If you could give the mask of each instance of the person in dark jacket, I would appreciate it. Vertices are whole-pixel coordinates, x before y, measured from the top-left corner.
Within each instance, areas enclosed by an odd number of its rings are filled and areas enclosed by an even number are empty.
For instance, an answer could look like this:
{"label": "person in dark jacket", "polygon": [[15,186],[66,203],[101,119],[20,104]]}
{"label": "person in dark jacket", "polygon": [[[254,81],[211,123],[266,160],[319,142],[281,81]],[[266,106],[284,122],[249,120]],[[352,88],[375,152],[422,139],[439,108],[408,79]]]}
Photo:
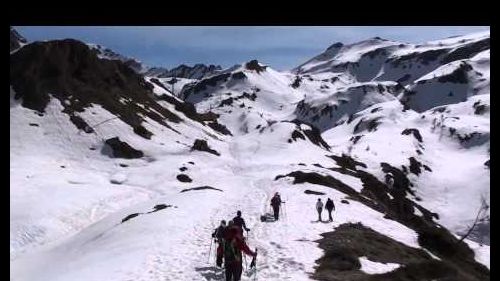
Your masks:
{"label": "person in dark jacket", "polygon": [[237,225],[231,223],[227,229],[225,233],[224,253],[225,265],[225,271],[226,281],[239,281],[243,270],[242,265],[242,252],[250,256],[254,257],[257,255],[256,252],[251,251],[247,244],[245,242],[240,229]]}
{"label": "person in dark jacket", "polygon": [[220,226],[216,228],[212,234],[212,238],[218,239],[217,240],[217,241],[219,244],[224,237],[224,233],[226,228],[226,222],[225,220],[221,220]]}
{"label": "person in dark jacket", "polygon": [[329,216],[329,221],[332,222],[333,220],[332,216],[332,212],[335,208],[334,202],[329,198],[328,197],[326,204],[325,203],[325,208],[327,209]]}
{"label": "person in dark jacket", "polygon": [[216,228],[212,234],[212,238],[216,239],[216,241],[218,244],[218,246],[216,250],[217,255],[216,256],[216,264],[218,267],[222,266],[223,258],[223,254],[224,240],[226,228],[226,221],[222,219],[220,226]]}
{"label": "person in dark jacket", "polygon": [[238,210],[237,212],[237,216],[232,219],[234,220],[232,220],[234,224],[235,225],[239,227],[241,231],[241,233],[243,233],[243,229],[247,231],[247,232],[251,230],[250,229],[246,227],[245,221],[244,220],[241,216],[241,211]]}
{"label": "person in dark jacket", "polygon": [[278,192],[277,191],[271,200],[271,205],[273,209],[274,215],[274,219],[277,220],[279,219],[279,212],[281,203],[283,203],[280,196]]}

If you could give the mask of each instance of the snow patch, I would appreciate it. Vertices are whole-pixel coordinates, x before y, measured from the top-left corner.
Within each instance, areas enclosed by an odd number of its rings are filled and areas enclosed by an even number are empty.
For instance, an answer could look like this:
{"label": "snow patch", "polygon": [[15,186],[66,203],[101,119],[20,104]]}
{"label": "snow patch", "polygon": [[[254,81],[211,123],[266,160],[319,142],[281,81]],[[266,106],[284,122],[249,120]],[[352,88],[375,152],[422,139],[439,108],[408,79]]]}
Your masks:
{"label": "snow patch", "polygon": [[368,274],[381,274],[393,271],[401,266],[400,264],[394,263],[382,263],[370,261],[370,260],[363,256],[363,257],[358,258],[361,264],[361,268],[360,270]]}

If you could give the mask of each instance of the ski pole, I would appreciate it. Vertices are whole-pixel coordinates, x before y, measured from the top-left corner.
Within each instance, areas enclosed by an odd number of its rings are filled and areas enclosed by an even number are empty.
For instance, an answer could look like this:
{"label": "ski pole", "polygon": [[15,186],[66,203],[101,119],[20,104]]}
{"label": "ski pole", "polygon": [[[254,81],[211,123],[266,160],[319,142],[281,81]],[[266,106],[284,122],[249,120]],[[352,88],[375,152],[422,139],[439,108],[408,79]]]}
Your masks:
{"label": "ski pole", "polygon": [[256,260],[257,252],[258,249],[256,247],[255,252],[256,254],[254,259],[255,265],[254,263],[255,269],[254,281],[256,280],[257,272]]}
{"label": "ski pole", "polygon": [[284,203],[280,204],[280,210],[282,213],[283,220],[284,219],[286,219],[286,214],[284,204],[282,204]]}
{"label": "ski pole", "polygon": [[217,252],[217,248],[219,247],[214,247],[214,251],[215,261],[215,267],[217,267],[217,259],[218,257]]}
{"label": "ski pole", "polygon": [[246,255],[244,253],[243,255],[245,263],[245,270],[248,270],[247,263]]}
{"label": "ski pole", "polygon": [[211,252],[212,243],[213,241],[211,237],[211,240],[209,252],[207,263],[209,263],[210,256]]}
{"label": "ski pole", "polygon": [[280,205],[280,212],[282,212],[282,215],[283,219],[286,219],[286,213],[284,204],[283,201]]}

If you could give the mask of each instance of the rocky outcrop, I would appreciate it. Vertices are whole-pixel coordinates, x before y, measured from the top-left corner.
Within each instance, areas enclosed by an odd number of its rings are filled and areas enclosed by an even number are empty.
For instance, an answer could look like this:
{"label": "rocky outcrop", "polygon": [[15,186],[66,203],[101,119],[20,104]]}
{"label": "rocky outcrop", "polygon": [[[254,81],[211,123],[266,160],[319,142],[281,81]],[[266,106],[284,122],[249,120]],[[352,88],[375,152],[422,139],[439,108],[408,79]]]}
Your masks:
{"label": "rocky outcrop", "polygon": [[125,142],[120,140],[117,136],[106,140],[103,149],[103,153],[108,155],[114,158],[122,158],[129,159],[140,158],[144,156],[144,154],[142,151],[135,149]]}
{"label": "rocky outcrop", "polygon": [[220,156],[220,153],[215,150],[210,148],[206,140],[196,139],[192,147],[192,150],[204,151],[215,155]]}

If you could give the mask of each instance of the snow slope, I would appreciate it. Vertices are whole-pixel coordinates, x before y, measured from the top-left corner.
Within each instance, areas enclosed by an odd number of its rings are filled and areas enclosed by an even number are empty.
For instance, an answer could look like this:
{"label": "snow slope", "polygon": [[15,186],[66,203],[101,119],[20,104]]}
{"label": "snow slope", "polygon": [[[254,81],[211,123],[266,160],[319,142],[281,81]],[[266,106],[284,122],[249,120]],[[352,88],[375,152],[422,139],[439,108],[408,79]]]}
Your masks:
{"label": "snow slope", "polygon": [[[43,217],[60,220],[59,225],[43,224],[38,228],[59,232],[67,222],[65,217],[70,217],[73,228],[66,235],[46,233],[52,239],[31,240],[31,244],[42,244],[24,253],[19,249],[13,249],[14,259],[10,268],[15,280],[207,280],[212,273],[207,260],[210,233],[221,218],[230,218],[236,209],[243,210],[250,229],[249,244],[260,249],[261,255],[258,261],[259,278],[270,280],[308,280],[308,273],[313,273],[314,261],[322,255],[320,249],[311,250],[320,233],[330,230],[332,225],[320,223],[310,224],[316,212],[305,206],[313,204],[316,198],[303,193],[302,189],[275,181],[273,176],[293,169],[290,165],[297,160],[289,157],[275,157],[272,153],[280,155],[296,155],[296,159],[314,162],[323,157],[324,149],[312,149],[305,141],[289,146],[282,136],[288,130],[276,125],[274,133],[261,137],[257,131],[253,137],[233,139],[226,149],[220,148],[222,159],[201,153],[191,153],[180,148],[170,148],[171,152],[157,149],[154,162],[125,161],[130,167],[123,168],[118,166],[123,160],[95,160],[94,164],[101,173],[97,174],[80,167],[76,163],[62,157],[55,163],[67,165],[65,176],[58,182],[25,181],[25,185],[38,192],[12,190],[34,206],[25,211],[36,212],[38,218],[31,215],[32,221],[43,221]],[[396,223],[383,219],[383,215],[355,202],[338,211],[334,225],[360,221],[411,246],[418,247],[415,232]],[[276,224],[261,225],[257,216],[267,210],[270,197],[276,191],[280,191],[287,204],[287,219]],[[62,194],[51,193],[52,210],[45,208],[39,194],[59,184]],[[141,215],[123,223],[119,222],[129,214],[150,211],[157,203],[176,206],[153,213]],[[182,184],[175,181],[176,167],[186,167],[194,183]],[[205,185],[220,188],[223,192],[207,190],[179,193],[180,189]],[[19,170],[14,166],[12,186],[19,186],[27,170]],[[119,172],[126,175],[127,180],[119,186],[109,183],[108,178]],[[327,193],[338,201],[344,194],[317,186],[304,186]],[[79,179],[78,187],[64,193],[64,179],[75,181]],[[26,220],[11,217],[11,226],[16,227]],[[12,206],[22,207],[21,199],[13,196]],[[59,166],[46,167],[47,172],[58,173]],[[72,124],[67,120],[62,124],[69,133]],[[110,199],[91,203],[93,197]],[[67,212],[78,209],[79,217]],[[85,197],[78,193],[78,189],[85,189]],[[62,264],[62,267],[50,267],[51,264]],[[305,222],[292,218],[305,217]],[[75,199],[88,203],[82,206]],[[354,212],[364,216],[351,217]],[[17,208],[12,212],[22,216]],[[95,179],[88,176],[84,177],[85,173],[92,174]],[[250,154],[254,161],[247,161]],[[127,197],[127,191],[135,196]],[[18,237],[12,237],[12,241],[18,241]],[[28,199],[38,197],[35,202]],[[42,158],[36,154],[31,157]],[[11,124],[16,128],[20,124]],[[211,177],[215,173],[219,176]]]}

